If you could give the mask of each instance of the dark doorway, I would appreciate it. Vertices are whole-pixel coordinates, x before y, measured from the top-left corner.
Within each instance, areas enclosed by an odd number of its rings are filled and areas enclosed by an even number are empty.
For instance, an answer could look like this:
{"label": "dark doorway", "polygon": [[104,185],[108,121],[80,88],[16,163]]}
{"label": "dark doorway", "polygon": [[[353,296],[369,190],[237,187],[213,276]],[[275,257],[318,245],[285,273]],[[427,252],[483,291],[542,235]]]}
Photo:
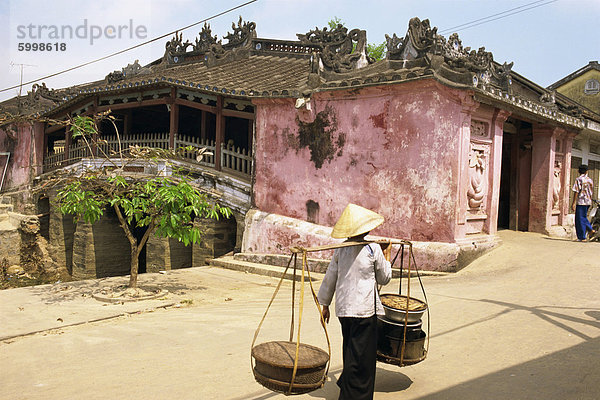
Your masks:
{"label": "dark doorway", "polygon": [[523,121],[514,121],[510,124],[515,128],[513,133],[504,131],[503,136],[501,175],[498,216],[498,228],[524,231],[528,231],[529,219],[529,211],[531,180],[532,150],[532,133],[531,124]]}
{"label": "dark doorway", "polygon": [[511,150],[512,142],[514,139],[514,135],[505,132],[503,137],[501,170],[499,199],[498,218],[498,229],[509,229],[510,225],[510,195],[511,179],[510,181],[511,173]]}
{"label": "dark doorway", "polygon": [[252,121],[247,119],[234,117],[225,117],[225,129],[224,140],[226,147],[236,149],[243,149],[248,151],[250,147],[250,128]]}

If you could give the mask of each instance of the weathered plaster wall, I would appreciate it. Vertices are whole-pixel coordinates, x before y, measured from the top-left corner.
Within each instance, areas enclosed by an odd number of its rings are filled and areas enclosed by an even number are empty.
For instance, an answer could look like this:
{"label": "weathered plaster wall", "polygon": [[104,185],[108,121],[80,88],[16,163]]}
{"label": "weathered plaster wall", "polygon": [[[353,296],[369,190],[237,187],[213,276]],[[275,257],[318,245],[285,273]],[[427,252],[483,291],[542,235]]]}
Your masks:
{"label": "weathered plaster wall", "polygon": [[[0,152],[10,152],[10,158],[2,189],[5,190],[17,187],[30,182],[34,172],[30,167],[35,164],[34,129],[33,125],[25,123],[24,124],[12,125],[0,129]],[[6,164],[7,156],[0,156],[0,178]]]}
{"label": "weathered plaster wall", "polygon": [[[256,133],[256,168],[253,203],[262,211],[307,220],[324,226],[333,226],[346,204],[352,202],[382,213],[387,222],[372,234],[422,241],[453,242],[455,238],[455,212],[459,194],[458,184],[459,154],[463,119],[461,115],[463,92],[447,88],[433,81],[421,81],[394,86],[366,89],[359,91],[341,91],[313,94],[310,111],[297,111],[292,100],[257,100]],[[277,238],[284,247],[295,238]]]}
{"label": "weathered plaster wall", "polygon": [[[263,212],[256,210],[252,210],[247,213],[246,220],[247,231],[242,246],[242,251],[249,253],[283,254],[291,255],[290,249],[283,244],[291,241],[295,246],[310,247],[326,244],[330,244],[343,241],[330,238],[331,228],[314,224],[301,220]],[[419,269],[426,270],[447,271],[455,271],[467,264],[460,264],[460,257],[464,252],[460,245],[452,243],[413,242],[415,260]],[[312,252],[307,255],[311,258],[330,260],[333,250],[326,251]],[[311,263],[311,269],[320,272],[325,272],[326,268],[322,268],[322,264]],[[392,253],[394,257],[399,249],[394,244]],[[400,264],[400,259],[393,267],[398,268]],[[368,239],[379,239],[375,236],[368,236]]]}

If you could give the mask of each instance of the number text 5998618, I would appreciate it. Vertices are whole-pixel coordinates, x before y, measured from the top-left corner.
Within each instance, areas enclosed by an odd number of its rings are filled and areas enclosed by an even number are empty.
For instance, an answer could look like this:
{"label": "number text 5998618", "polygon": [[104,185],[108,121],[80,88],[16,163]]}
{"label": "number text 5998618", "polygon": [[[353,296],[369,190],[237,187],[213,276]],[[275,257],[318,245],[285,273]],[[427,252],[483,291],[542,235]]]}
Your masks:
{"label": "number text 5998618", "polygon": [[28,42],[22,42],[18,44],[18,51],[32,51],[36,52],[38,51],[42,52],[57,51],[66,51],[67,47],[66,43],[62,42],[63,43],[55,42],[43,42],[39,43],[35,42],[32,43]]}

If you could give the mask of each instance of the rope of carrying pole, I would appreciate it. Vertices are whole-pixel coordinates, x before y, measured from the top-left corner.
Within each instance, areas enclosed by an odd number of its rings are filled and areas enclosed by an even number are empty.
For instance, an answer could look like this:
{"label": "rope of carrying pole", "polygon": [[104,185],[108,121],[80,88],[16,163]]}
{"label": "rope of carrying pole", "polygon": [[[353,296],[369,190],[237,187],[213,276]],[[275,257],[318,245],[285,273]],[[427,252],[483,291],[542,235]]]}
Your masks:
{"label": "rope of carrying pole", "polygon": [[[383,240],[373,241],[345,242],[336,244],[313,247],[309,248],[297,247],[290,248],[292,254],[256,330],[252,341],[251,348],[254,348],[255,343],[265,319],[272,304],[279,291],[292,262],[294,260],[294,270],[292,284],[292,294],[290,334],[290,343],[293,339],[295,313],[295,297],[297,262],[297,257],[298,253],[302,253],[302,267],[298,323],[296,346],[291,380],[286,394],[291,394],[294,386],[298,365],[300,342],[300,334],[304,304],[305,274],[308,278],[312,296],[319,313],[321,323],[326,337],[328,348],[328,360],[324,375],[321,382],[321,386],[325,383],[331,363],[331,345],[322,310],[312,283],[308,266],[307,257],[307,252],[314,252],[359,245],[363,245],[369,243],[380,243],[399,244],[401,253],[401,272],[403,267],[405,245],[409,248],[407,276],[408,274],[407,293],[407,302],[403,336],[400,359],[400,366],[404,366],[404,356],[408,318],[408,302],[410,299],[410,281],[411,267],[413,262],[427,306],[428,323],[427,330],[427,343],[425,351],[425,356],[428,352],[429,346],[429,331],[430,323],[428,302],[417,266],[413,251],[411,242],[404,240],[397,241]],[[251,368],[255,367],[251,355]],[[402,276],[400,276],[400,294],[401,292],[401,282]],[[394,262],[398,255],[394,258]]]}
{"label": "rope of carrying pole", "polygon": [[[329,369],[331,360],[331,344],[322,312],[321,306],[318,302],[317,296],[313,286],[307,262],[307,249],[302,249],[302,268],[298,323],[296,346],[291,380],[286,394],[291,394],[295,381],[298,365],[300,341],[300,334],[304,303],[305,279],[305,273],[308,278],[312,296],[320,315],[321,324],[324,330],[328,347],[328,359],[326,368],[321,382],[321,386],[325,383]],[[297,262],[297,255],[298,251],[293,251],[289,261],[281,277],[254,335],[251,347],[253,349],[263,323],[273,302],[279,291],[291,264],[294,260],[294,271],[292,287],[292,314],[290,330],[290,343],[293,339],[294,325],[295,293],[295,289]],[[251,355],[251,366],[253,370],[255,368]]]}

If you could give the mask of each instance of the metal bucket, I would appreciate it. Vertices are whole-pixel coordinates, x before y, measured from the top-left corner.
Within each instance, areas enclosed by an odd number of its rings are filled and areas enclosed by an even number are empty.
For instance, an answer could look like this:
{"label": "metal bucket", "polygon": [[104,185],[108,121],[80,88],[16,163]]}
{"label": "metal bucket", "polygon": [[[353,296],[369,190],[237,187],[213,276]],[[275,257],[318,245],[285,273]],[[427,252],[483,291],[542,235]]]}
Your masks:
{"label": "metal bucket", "polygon": [[[404,341],[404,324],[400,324],[383,317],[378,316],[378,330],[377,359],[382,362],[402,366],[415,364],[422,361],[426,358],[425,342],[426,338],[426,333],[421,329],[422,323],[420,322],[406,325],[406,340]],[[402,353],[402,347],[404,342],[404,353]]]}
{"label": "metal bucket", "polygon": [[385,314],[388,320],[396,321],[402,323],[407,319],[409,324],[414,323],[420,321],[423,315],[427,309],[427,304],[420,300],[413,298],[409,299],[413,302],[420,304],[419,309],[415,310],[407,310],[391,307],[386,304],[386,299],[406,299],[407,297],[402,295],[386,293],[380,295]]}

